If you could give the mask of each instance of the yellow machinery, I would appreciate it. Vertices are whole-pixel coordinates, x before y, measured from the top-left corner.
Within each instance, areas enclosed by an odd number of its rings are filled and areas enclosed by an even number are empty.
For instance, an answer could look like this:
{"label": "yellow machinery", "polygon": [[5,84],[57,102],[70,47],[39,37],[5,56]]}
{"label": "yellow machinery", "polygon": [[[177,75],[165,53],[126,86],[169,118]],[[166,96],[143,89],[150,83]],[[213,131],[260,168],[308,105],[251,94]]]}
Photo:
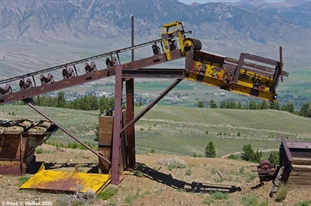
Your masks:
{"label": "yellow machinery", "polygon": [[[198,82],[212,86],[216,86],[222,89],[241,94],[255,96],[255,97],[274,102],[277,96],[276,91],[276,87],[278,86],[279,78],[283,79],[283,75],[288,77],[288,73],[282,71],[283,64],[282,61],[282,50],[280,46],[280,61],[273,60],[262,57],[244,53],[241,53],[239,60],[234,59],[213,54],[196,50],[191,51],[186,53],[185,74],[185,79]],[[264,65],[256,64],[258,62]]]}
{"label": "yellow machinery", "polygon": [[212,86],[216,86],[225,90],[241,94],[255,96],[255,97],[274,102],[277,96],[276,91],[279,81],[279,77],[283,82],[283,75],[288,77],[288,73],[282,71],[283,64],[282,59],[282,50],[280,46],[280,61],[278,61],[262,57],[245,53],[241,53],[239,60],[234,59],[200,51],[202,47],[201,41],[191,38],[186,38],[185,34],[190,32],[184,32],[184,23],[176,21],[163,25],[161,30],[162,42],[164,46],[163,49],[167,60],[171,60],[174,56],[172,51],[179,49],[182,56],[186,56],[184,79],[198,82]]}
{"label": "yellow machinery", "polygon": [[[187,47],[193,47],[197,50],[201,50],[202,46],[201,42],[199,40],[192,38],[186,38],[184,28],[184,24],[183,22],[175,21],[177,22],[173,22],[166,24],[163,25],[161,31],[162,40],[164,47],[164,53],[166,54],[167,60],[171,60],[171,55],[170,51],[180,49],[182,55],[184,56],[186,55]],[[179,47],[178,49],[178,47],[177,43],[178,41]],[[186,33],[190,33],[192,32],[188,32]],[[176,41],[177,38],[177,42]]]}

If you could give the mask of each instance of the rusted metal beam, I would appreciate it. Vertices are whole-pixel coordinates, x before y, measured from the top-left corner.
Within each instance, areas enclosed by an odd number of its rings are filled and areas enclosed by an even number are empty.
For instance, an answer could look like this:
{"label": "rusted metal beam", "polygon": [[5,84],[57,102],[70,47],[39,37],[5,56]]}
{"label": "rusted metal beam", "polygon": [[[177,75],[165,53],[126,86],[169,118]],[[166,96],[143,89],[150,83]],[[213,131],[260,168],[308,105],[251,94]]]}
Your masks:
{"label": "rusted metal beam", "polygon": [[111,183],[114,184],[118,184],[120,180],[120,173],[121,151],[121,139],[122,117],[122,100],[123,92],[122,67],[120,66],[116,66],[115,87],[114,111],[113,127],[112,156],[112,170]]}
{"label": "rusted metal beam", "polygon": [[281,161],[282,164],[283,160],[285,164],[285,168],[290,171],[292,167],[293,158],[290,151],[286,141],[284,137],[282,136],[281,135],[281,139],[280,154],[280,158],[284,158],[279,160]]}
{"label": "rusted metal beam", "polygon": [[[129,169],[134,167],[136,162],[135,141],[135,131],[134,124],[131,125],[131,126],[127,128],[126,134],[127,141],[128,165]],[[126,114],[127,122],[132,121],[134,117],[134,80],[135,79],[131,78],[130,79],[126,81]],[[132,32],[131,38],[132,36],[132,47],[134,44],[134,17],[132,14],[131,18]],[[134,55],[134,48],[132,51],[132,62],[135,60]],[[123,73],[122,71],[122,75],[124,79]]]}
{"label": "rusted metal beam", "polygon": [[82,145],[92,152],[94,154],[108,163],[111,164],[111,162],[105,158],[100,154],[95,151],[90,147],[77,138],[64,128],[53,120],[37,109],[28,101],[30,100],[23,100],[24,102],[38,113],[44,117],[55,125],[68,135]]}
{"label": "rusted metal beam", "polygon": [[108,68],[110,69],[105,69],[98,71],[87,73],[83,75],[73,77],[68,79],[64,79],[59,81],[48,84],[46,84],[28,89],[16,92],[6,95],[0,97],[0,104],[4,104],[5,103],[24,99],[32,97],[37,95],[44,94],[50,92],[60,90],[69,87],[92,81],[98,80],[107,77],[109,77],[112,72],[114,73],[113,68]]}
{"label": "rusted metal beam", "polygon": [[168,93],[180,82],[183,80],[181,79],[177,79],[165,90],[154,100],[142,111],[131,121],[120,131],[122,132],[126,129],[131,125],[135,123],[144,115],[156,104]]}
{"label": "rusted metal beam", "polygon": [[123,73],[123,78],[164,78],[183,79],[184,77],[184,69],[178,69],[164,68],[166,69],[160,68],[140,68],[142,69],[134,70],[124,70]]}

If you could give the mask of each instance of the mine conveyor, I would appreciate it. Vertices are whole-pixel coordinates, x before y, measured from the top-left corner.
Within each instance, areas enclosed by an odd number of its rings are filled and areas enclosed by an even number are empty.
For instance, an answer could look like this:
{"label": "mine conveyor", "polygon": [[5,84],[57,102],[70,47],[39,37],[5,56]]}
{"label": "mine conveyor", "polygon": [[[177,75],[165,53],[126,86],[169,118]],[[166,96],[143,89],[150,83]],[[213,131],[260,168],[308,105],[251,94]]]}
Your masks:
{"label": "mine conveyor", "polygon": [[[201,51],[202,44],[198,39],[188,38],[185,36],[192,31],[184,31],[184,22],[173,22],[168,24],[163,24],[161,34],[162,38],[137,45],[109,52],[56,66],[0,81],[0,104],[5,104],[11,102],[29,98],[42,94],[93,81],[115,75],[115,70],[117,65],[122,66],[122,70],[126,78],[144,77],[145,78],[176,78],[194,81],[213,86],[216,86],[222,89],[242,94],[249,95],[274,102],[277,96],[276,91],[280,77],[288,76],[288,73],[282,71],[283,65],[281,51],[280,47],[280,61],[273,60],[249,54],[242,53],[239,60],[221,56]],[[152,45],[153,56],[122,64],[119,57],[119,53]],[[170,61],[179,59],[186,56],[185,69],[180,70],[168,69],[141,69]],[[94,60],[101,58],[106,58],[106,62],[107,68],[101,69],[97,69]],[[13,92],[10,83],[15,81],[19,81],[20,91]],[[78,74],[76,65],[84,63],[85,74]],[[54,74],[60,70],[64,79],[57,81],[54,78]],[[257,62],[265,64],[265,66],[253,63]],[[36,82],[36,78],[40,80],[41,84]],[[244,61],[251,60],[251,62]]]}

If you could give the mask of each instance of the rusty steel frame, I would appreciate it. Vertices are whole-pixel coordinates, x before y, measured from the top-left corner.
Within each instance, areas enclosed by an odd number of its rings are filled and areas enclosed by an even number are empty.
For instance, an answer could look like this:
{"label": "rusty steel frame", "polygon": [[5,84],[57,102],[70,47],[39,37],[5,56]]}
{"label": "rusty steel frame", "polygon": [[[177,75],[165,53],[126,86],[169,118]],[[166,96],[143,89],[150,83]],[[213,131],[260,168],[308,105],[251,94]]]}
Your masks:
{"label": "rusty steel frame", "polygon": [[[6,95],[0,96],[0,105],[3,104],[14,101],[16,101],[32,97],[37,95],[44,94],[50,92],[85,83],[98,80],[104,78],[115,75],[115,65],[114,67],[102,69],[103,70],[97,70],[93,72],[87,73],[67,79],[65,79],[55,82],[38,86],[12,93]],[[126,63],[121,65],[124,70],[136,70],[140,68],[151,66],[167,62],[165,54],[160,54],[150,57],[149,57],[131,62]],[[171,52],[172,61],[173,60],[179,59],[183,57],[180,50],[175,50]]]}
{"label": "rusty steel frame", "polygon": [[121,66],[116,66],[115,85],[115,91],[114,108],[113,129],[112,151],[112,170],[111,183],[114,184],[118,184],[120,181],[120,173],[121,151],[121,139],[122,117],[122,105],[123,89],[122,68]]}
{"label": "rusty steel frame", "polygon": [[[131,78],[126,81],[126,115],[127,121],[132,121],[134,117],[134,80],[135,79]],[[135,129],[134,124],[127,128],[127,133],[126,138],[127,136],[128,149],[127,147],[128,153],[128,168],[132,168],[135,166],[136,162],[135,140]],[[131,46],[134,46],[134,17],[132,14],[131,19]],[[133,63],[135,59],[134,56],[134,49],[132,49],[132,61]],[[123,73],[122,71],[122,75],[124,79]]]}
{"label": "rusty steel frame", "polygon": [[181,79],[177,79],[165,90],[155,99],[142,111],[131,121],[120,131],[122,132],[130,126],[135,123],[144,115],[156,104],[169,92],[177,85],[179,85],[177,84],[183,80]]}
{"label": "rusty steel frame", "polygon": [[38,113],[44,117],[55,125],[72,138],[85,147],[89,150],[94,154],[108,163],[110,164],[112,163],[100,154],[95,151],[90,147],[77,138],[64,128],[60,125],[54,121],[42,112],[35,108],[31,102],[30,103],[29,99],[24,99],[26,100],[23,100],[26,104]]}
{"label": "rusty steel frame", "polygon": [[291,171],[293,162],[294,162],[295,158],[303,158],[310,159],[311,155],[311,142],[286,142],[285,138],[283,137],[281,137],[280,154],[280,165],[284,165],[287,170],[290,171]]}
{"label": "rusty steel frame", "polygon": [[291,171],[292,167],[293,158],[286,141],[284,137],[282,135],[281,139],[280,152],[280,165],[283,165],[283,162],[285,167],[288,171]]}

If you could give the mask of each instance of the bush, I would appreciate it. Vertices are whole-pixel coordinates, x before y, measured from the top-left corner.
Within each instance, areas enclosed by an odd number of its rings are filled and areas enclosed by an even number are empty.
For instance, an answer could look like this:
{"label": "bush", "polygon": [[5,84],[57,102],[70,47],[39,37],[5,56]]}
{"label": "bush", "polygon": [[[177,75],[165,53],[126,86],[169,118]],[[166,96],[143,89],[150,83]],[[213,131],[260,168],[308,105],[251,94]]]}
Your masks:
{"label": "bush", "polygon": [[284,182],[283,181],[279,187],[278,191],[276,195],[276,201],[280,202],[284,200],[285,199],[287,194],[287,190],[286,186]]}
{"label": "bush", "polygon": [[226,158],[229,159],[234,159],[235,160],[239,158],[235,155],[233,154],[232,154],[231,154]]}
{"label": "bush", "polygon": [[134,173],[135,176],[139,177],[143,177],[143,173],[139,170],[135,170]]}
{"label": "bush", "polygon": [[43,152],[42,148],[37,148],[36,151],[37,154],[42,154]]}
{"label": "bush", "polygon": [[305,200],[301,202],[300,202],[294,206],[307,206],[311,205],[311,200]]}
{"label": "bush", "polygon": [[220,192],[214,192],[216,193],[212,193],[211,196],[212,198],[217,200],[226,199],[228,198],[228,193]]}
{"label": "bush", "polygon": [[150,151],[150,153],[155,153],[156,151],[154,147],[152,147]]}

